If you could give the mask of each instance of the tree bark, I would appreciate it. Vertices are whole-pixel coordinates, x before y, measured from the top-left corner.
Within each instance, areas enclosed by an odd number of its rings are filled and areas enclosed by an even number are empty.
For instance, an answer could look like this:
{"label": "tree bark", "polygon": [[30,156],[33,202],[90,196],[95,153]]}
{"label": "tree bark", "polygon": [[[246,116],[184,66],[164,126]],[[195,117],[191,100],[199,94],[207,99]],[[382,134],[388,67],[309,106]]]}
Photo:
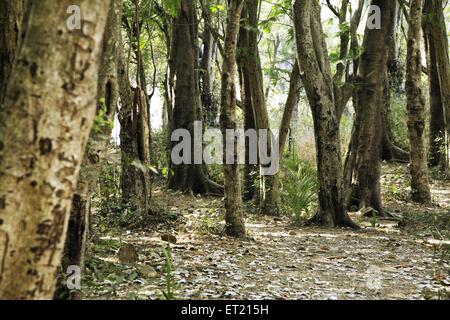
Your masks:
{"label": "tree bark", "polygon": [[313,116],[316,147],[319,193],[319,211],[312,221],[321,224],[333,227],[356,227],[349,217],[345,209],[344,202],[343,177],[340,153],[340,147],[339,124],[337,119],[333,83],[326,45],[320,19],[320,5],[314,0],[296,0],[294,6],[294,21],[298,55],[301,73],[301,78],[306,91]]}
{"label": "tree bark", "polygon": [[442,0],[426,0],[424,6],[424,17],[423,22],[427,53],[427,62],[429,75],[430,93],[430,165],[436,165],[440,163],[442,167],[448,169],[450,168],[449,159],[450,116],[450,63],[448,49],[448,42],[445,18],[443,14],[443,4]]}
{"label": "tree bark", "polygon": [[[287,140],[288,135],[291,129],[291,124],[292,118],[294,111],[298,105],[300,84],[300,72],[298,62],[296,58],[293,68],[291,72],[289,90],[283,113],[282,119],[281,121],[278,141],[279,153],[279,166],[281,169],[284,156],[284,152]],[[273,177],[271,181],[272,184],[269,187],[273,195],[278,197],[277,202],[281,202],[279,190],[280,184],[280,169]]]}
{"label": "tree bark", "polygon": [[[236,81],[236,51],[241,14],[245,0],[230,0],[229,3],[228,15],[224,46],[222,73],[221,104],[221,110],[220,121],[223,137],[223,145],[226,146],[226,133],[227,129],[236,129],[236,118],[235,114],[236,96],[235,79]],[[241,194],[241,186],[239,174],[239,167],[237,163],[230,164],[226,164],[226,148],[224,148],[224,161],[223,168],[225,196],[225,211],[226,231],[229,236],[242,237],[246,236],[243,213]],[[234,143],[235,155],[234,159],[236,159],[236,143]]]}
{"label": "tree bark", "polygon": [[8,82],[13,66],[18,48],[20,44],[22,24],[25,11],[25,1],[21,0],[12,1],[8,0],[0,0],[0,28],[2,31],[0,34],[0,108],[4,101],[6,90],[6,86]]}
{"label": "tree bark", "polygon": [[[197,17],[195,5],[192,0],[182,0],[180,4],[180,11],[174,27],[171,51],[171,60],[173,64],[173,76],[176,75],[175,90],[175,97],[173,113],[173,126],[172,131],[178,129],[185,129],[189,131],[192,139],[191,146],[194,146],[194,122],[202,120],[200,105],[200,97],[198,67],[198,36]],[[173,172],[170,176],[168,186],[171,189],[178,190],[193,194],[214,194],[218,195],[222,194],[223,188],[208,178],[203,164],[194,164],[194,150],[191,150],[191,160],[192,164],[184,164],[176,165],[172,163],[171,168]]]}
{"label": "tree bark", "polygon": [[358,143],[356,158],[356,180],[352,196],[355,203],[362,207],[371,207],[382,213],[382,206],[380,185],[381,167],[381,148],[384,101],[386,94],[385,77],[387,70],[388,51],[383,49],[388,45],[389,24],[392,10],[395,10],[395,1],[372,0],[372,4],[381,7],[381,29],[366,28],[363,44],[363,53],[361,57],[356,81],[358,85],[356,94],[358,118],[361,121],[357,139]]}
{"label": "tree bark", "polygon": [[25,31],[26,36],[16,61],[6,94],[5,107],[0,120],[0,256],[0,299],[52,299],[56,280],[55,273],[61,262],[71,203],[85,147],[95,114],[96,87],[103,34],[110,1],[78,1],[82,14],[82,29],[70,31],[66,28],[67,9],[73,2],[64,0],[60,1],[41,0],[33,3],[31,15]]}
{"label": "tree bark", "polygon": [[422,73],[421,34],[421,24],[423,0],[411,0],[410,6],[407,57],[407,79],[406,83],[407,99],[408,121],[408,129],[411,152],[411,165],[410,169],[411,175],[411,193],[413,201],[421,203],[427,203],[431,202],[431,195],[429,186],[428,175],[427,160],[424,142],[425,120],[425,101],[422,92],[422,81],[421,77]]}
{"label": "tree bark", "polygon": [[94,127],[90,134],[87,146],[81,167],[76,189],[72,202],[65,252],[67,259],[67,265],[75,265],[80,267],[83,273],[85,265],[85,255],[88,243],[91,212],[91,199],[97,185],[98,178],[106,158],[107,147],[111,137],[112,127],[119,98],[117,75],[118,76],[117,68],[119,48],[121,33],[122,0],[112,0],[108,15],[103,44],[103,50],[99,72],[97,99],[97,117],[102,117],[102,122],[98,123],[94,122]]}

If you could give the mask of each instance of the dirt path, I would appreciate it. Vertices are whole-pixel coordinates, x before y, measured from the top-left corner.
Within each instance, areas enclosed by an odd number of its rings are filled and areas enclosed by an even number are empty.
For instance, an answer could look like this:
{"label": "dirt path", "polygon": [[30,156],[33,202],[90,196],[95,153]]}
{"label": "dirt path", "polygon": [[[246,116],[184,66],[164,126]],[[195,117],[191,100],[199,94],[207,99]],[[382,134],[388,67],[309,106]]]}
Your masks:
{"label": "dirt path", "polygon": [[[163,192],[159,189],[154,196],[167,210],[183,216],[183,223],[167,227],[163,230],[133,233],[127,232],[110,236],[101,236],[95,248],[95,257],[91,262],[89,268],[91,272],[87,282],[89,287],[85,292],[89,298],[153,299],[161,297],[161,290],[165,290],[164,263],[161,235],[167,233],[175,235],[178,243],[172,245],[174,273],[176,284],[176,297],[182,299],[398,299],[449,298],[450,273],[448,256],[443,255],[443,245],[429,234],[410,234],[399,230],[398,223],[390,221],[377,221],[376,229],[367,221],[358,221],[367,228],[360,231],[334,230],[319,228],[298,228],[291,226],[288,218],[275,218],[250,215],[246,218],[249,240],[240,242],[221,235],[221,210],[219,200],[210,198],[196,198]],[[119,264],[116,252],[122,242],[132,243],[139,252],[139,264],[133,268]],[[392,199],[387,200],[393,210],[402,204]],[[445,194],[445,189],[433,188],[435,197]],[[449,207],[440,207],[420,210],[447,210]],[[390,179],[387,173],[385,182]],[[421,209],[415,206],[411,210]]]}

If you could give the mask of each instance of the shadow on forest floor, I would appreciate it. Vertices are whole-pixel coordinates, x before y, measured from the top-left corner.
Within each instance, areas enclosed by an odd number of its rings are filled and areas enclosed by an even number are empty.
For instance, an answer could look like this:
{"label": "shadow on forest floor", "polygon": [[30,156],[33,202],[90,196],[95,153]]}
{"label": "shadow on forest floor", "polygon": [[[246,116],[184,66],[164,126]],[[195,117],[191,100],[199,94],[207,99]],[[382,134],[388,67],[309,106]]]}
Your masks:
{"label": "shadow on forest floor", "polygon": [[[339,230],[311,227],[293,227],[288,217],[276,218],[251,214],[246,217],[249,240],[239,241],[221,235],[223,225],[221,200],[216,198],[196,198],[159,190],[154,191],[154,200],[167,211],[183,215],[180,223],[157,231],[119,231],[99,234],[93,249],[93,253],[88,263],[88,274],[83,280],[85,298],[101,299],[159,299],[166,286],[166,279],[164,272],[165,259],[161,248],[168,243],[161,240],[162,236],[172,235],[176,236],[176,243],[171,244],[174,271],[175,297],[179,299],[422,299],[450,298],[449,237],[450,182],[432,181],[434,205],[422,206],[409,203],[407,167],[389,164],[383,167],[383,196],[387,210],[404,216],[401,221],[360,219],[359,223],[364,227],[361,231]],[[133,244],[139,255],[139,261],[133,267],[121,264],[116,254],[122,242]]]}

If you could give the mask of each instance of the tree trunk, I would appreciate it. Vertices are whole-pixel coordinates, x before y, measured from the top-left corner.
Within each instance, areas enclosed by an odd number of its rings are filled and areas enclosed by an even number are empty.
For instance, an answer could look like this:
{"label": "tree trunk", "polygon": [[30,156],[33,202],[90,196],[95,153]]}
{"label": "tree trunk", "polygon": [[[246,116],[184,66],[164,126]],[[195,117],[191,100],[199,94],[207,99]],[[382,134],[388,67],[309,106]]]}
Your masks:
{"label": "tree trunk", "polygon": [[[300,72],[298,62],[296,58],[291,74],[289,90],[280,126],[280,131],[278,140],[279,154],[279,166],[281,169],[284,156],[284,152],[287,140],[288,135],[291,130],[291,124],[292,118],[294,111],[298,105],[300,84]],[[281,202],[279,190],[280,178],[280,169],[273,177],[271,181],[273,183],[269,187],[273,195],[278,197],[277,202]]]}
{"label": "tree trunk", "polygon": [[26,35],[6,92],[5,109],[0,118],[0,234],[0,299],[52,299],[56,280],[55,273],[61,261],[72,199],[85,147],[95,114],[96,85],[103,34],[110,1],[77,1],[83,14],[82,31],[69,31],[66,26],[66,10],[73,2],[64,0],[60,1],[41,0],[33,3],[32,11],[26,29]]}
{"label": "tree trunk", "polygon": [[[242,109],[244,114],[244,130],[256,130],[256,125],[255,121],[253,104],[251,83],[250,81],[251,75],[247,61],[248,60],[249,36],[248,31],[241,23],[238,40],[238,50],[237,59],[241,92]],[[250,164],[250,142],[246,138],[245,143],[245,157],[243,189],[243,199],[246,201],[251,201],[257,197],[256,177],[259,175],[259,169],[257,164]],[[246,15],[246,10],[244,7],[242,15]]]}
{"label": "tree trunk", "polygon": [[118,72],[119,91],[121,103],[118,116],[120,123],[121,172],[120,182],[122,197],[122,204],[124,208],[128,207],[134,212],[147,210],[148,206],[148,191],[147,180],[143,171],[135,164],[142,161],[139,146],[139,136],[138,127],[139,117],[135,103],[136,91],[131,88],[127,61],[123,54],[124,48],[121,42],[119,51]]}
{"label": "tree trunk", "polygon": [[213,89],[212,64],[214,56],[215,49],[215,45],[213,36],[208,26],[205,26],[205,29],[203,33],[203,44],[201,60],[200,66],[201,72],[200,76],[201,80],[201,98],[203,109],[203,122],[213,129],[217,126],[217,119],[218,107],[217,102],[214,96]]}
{"label": "tree trunk", "polygon": [[4,101],[6,90],[6,86],[10,77],[16,55],[17,50],[20,44],[22,24],[25,10],[25,1],[21,0],[17,0],[13,1],[9,0],[0,0],[0,28],[2,31],[0,34],[0,108]]}
{"label": "tree trunk", "polygon": [[[200,105],[198,66],[198,33],[196,9],[193,1],[189,0],[182,0],[180,4],[180,11],[174,27],[171,51],[171,59],[174,66],[173,71],[176,76],[175,89],[175,99],[173,113],[173,126],[172,130],[185,129],[189,131],[191,135],[191,146],[194,146],[194,122],[202,120]],[[194,194],[214,194],[218,195],[222,194],[222,188],[207,177],[204,164],[194,164],[194,154],[195,150],[190,151],[191,164],[184,164],[176,165],[172,163],[171,167],[173,172],[169,179],[168,187],[172,189]],[[173,142],[174,147],[178,142]]]}
{"label": "tree trunk", "polygon": [[450,127],[450,64],[448,50],[448,41],[445,20],[443,13],[443,4],[442,0],[425,0],[424,9],[424,17],[423,22],[427,53],[427,59],[430,87],[430,164],[433,165],[441,164],[443,168],[449,169],[449,147]]}
{"label": "tree trunk", "polygon": [[424,141],[425,119],[425,101],[422,92],[422,81],[421,77],[422,73],[421,36],[421,24],[423,0],[412,0],[410,6],[407,57],[407,80],[406,84],[407,96],[408,124],[408,129],[411,152],[411,165],[410,169],[411,175],[411,192],[413,201],[421,203],[427,203],[431,202],[431,195],[429,187],[427,161]]}
{"label": "tree trunk", "polygon": [[356,164],[356,184],[352,194],[356,201],[359,207],[371,207],[382,213],[382,206],[380,185],[381,167],[381,149],[382,135],[381,135],[383,120],[383,104],[386,94],[385,77],[387,70],[387,66],[388,52],[382,48],[387,48],[389,23],[391,15],[391,11],[395,9],[395,1],[372,0],[372,5],[376,5],[380,7],[381,11],[381,29],[376,29],[366,28],[363,44],[363,53],[360,59],[359,69],[357,77],[357,84],[358,84],[356,96],[357,102],[357,112],[359,112],[360,128],[357,139],[358,142]]}
{"label": "tree trunk", "polygon": [[[91,199],[96,187],[98,178],[106,158],[107,147],[110,140],[114,118],[119,98],[117,75],[118,52],[121,34],[122,0],[111,0],[111,4],[106,25],[103,46],[103,52],[99,71],[97,101],[97,118],[101,116],[102,122],[94,122],[94,127],[90,134],[87,146],[81,167],[76,190],[72,200],[72,204],[65,250],[67,265],[77,265],[84,271],[85,263],[85,254],[87,249],[91,212]],[[63,262],[63,273],[66,266]]]}
{"label": "tree trunk", "polygon": [[319,193],[319,211],[313,219],[314,222],[333,227],[357,226],[350,219],[345,209],[344,202],[343,177],[340,153],[340,146],[339,125],[337,118],[333,90],[333,83],[326,45],[320,19],[320,5],[314,0],[296,0],[294,6],[294,22],[296,34],[297,47],[302,81],[306,91],[313,116],[316,146]]}
{"label": "tree trunk", "polygon": [[[249,82],[251,89],[253,112],[257,130],[263,129],[268,130],[267,150],[270,155],[272,146],[268,112],[265,99],[263,77],[258,45],[258,24],[259,0],[247,0],[245,4],[247,24],[248,47],[245,48],[244,59],[246,66],[246,74],[249,78]],[[278,215],[280,212],[280,203],[278,191],[270,188],[272,185],[273,175],[262,175],[264,169],[260,168],[260,199],[261,197],[260,209],[261,213],[271,215]],[[265,166],[270,166],[270,164],[265,164]]]}
{"label": "tree trunk", "polygon": [[[221,104],[221,112],[220,121],[223,137],[223,145],[226,146],[226,129],[236,129],[236,118],[235,114],[236,96],[235,79],[236,81],[236,50],[241,14],[245,0],[229,0],[228,18],[225,37],[222,73]],[[224,154],[223,158],[224,162],[223,166],[225,197],[225,211],[226,231],[229,236],[242,237],[246,236],[243,213],[241,194],[241,187],[239,173],[239,167],[237,163],[230,164],[226,164],[226,148],[224,148]],[[235,160],[236,158],[236,143],[234,143]]]}

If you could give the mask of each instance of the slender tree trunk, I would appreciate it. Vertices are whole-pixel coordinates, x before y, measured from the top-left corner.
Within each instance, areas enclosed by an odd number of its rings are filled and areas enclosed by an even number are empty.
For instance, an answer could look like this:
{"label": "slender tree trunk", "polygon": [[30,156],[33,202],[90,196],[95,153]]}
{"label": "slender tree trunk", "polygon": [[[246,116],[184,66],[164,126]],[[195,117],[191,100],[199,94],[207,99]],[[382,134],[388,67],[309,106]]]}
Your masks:
{"label": "slender tree trunk", "polygon": [[[223,137],[223,145],[226,146],[226,133],[227,129],[236,129],[236,118],[235,114],[236,96],[236,90],[235,86],[236,76],[236,51],[241,14],[245,0],[229,0],[228,18],[225,37],[222,73],[221,104],[221,112],[220,121]],[[246,236],[243,213],[241,194],[241,186],[239,174],[239,167],[237,163],[231,164],[226,164],[226,148],[224,148],[224,163],[223,168],[225,196],[225,209],[226,231],[229,236],[242,237]],[[234,143],[234,151],[236,156],[236,143]]]}
{"label": "slender tree trunk", "polygon": [[427,203],[431,202],[431,195],[429,186],[427,162],[424,140],[425,122],[425,101],[423,96],[421,87],[422,83],[421,78],[422,73],[421,36],[421,24],[423,0],[412,0],[410,6],[407,58],[407,80],[406,84],[407,96],[408,124],[408,130],[411,149],[411,191],[413,201],[421,203]]}
{"label": "slender tree trunk", "polygon": [[5,109],[0,118],[0,260],[0,299],[52,299],[56,280],[56,269],[60,265],[73,195],[85,147],[95,114],[95,105],[100,54],[109,1],[77,1],[83,15],[82,31],[68,31],[66,24],[66,12],[72,1],[58,1],[43,0],[33,3],[31,15],[25,31],[26,35],[9,82],[5,102]]}
{"label": "slender tree trunk", "polygon": [[[280,126],[280,131],[278,140],[279,154],[279,167],[282,168],[282,162],[284,158],[284,152],[287,140],[288,135],[291,129],[291,123],[293,114],[295,109],[298,105],[299,92],[300,86],[300,72],[298,62],[296,58],[291,74],[289,90]],[[273,177],[271,181],[273,183],[269,187],[273,195],[278,197],[277,202],[281,202],[279,190],[280,184],[280,169]]]}
{"label": "slender tree trunk", "polygon": [[297,47],[302,81],[306,91],[313,116],[316,146],[319,192],[319,211],[312,221],[328,226],[335,227],[356,226],[350,219],[345,209],[344,200],[343,177],[340,153],[340,137],[333,91],[333,83],[326,45],[320,19],[320,5],[314,0],[296,0],[294,6],[294,22],[296,34]]}
{"label": "slender tree trunk", "polygon": [[213,36],[209,28],[206,25],[203,34],[203,45],[201,61],[200,65],[201,73],[201,98],[203,109],[203,120],[209,127],[213,128],[217,126],[217,122],[218,104],[214,96],[213,89],[213,85],[212,66],[214,55],[215,49],[215,45]]}
{"label": "slender tree trunk", "polygon": [[[247,74],[249,77],[249,82],[251,89],[253,112],[256,125],[258,130],[264,129],[268,131],[267,148],[268,155],[271,153],[272,146],[268,112],[265,99],[263,77],[258,45],[258,22],[259,0],[246,0],[245,7],[246,17],[248,24],[248,46],[244,52],[245,56],[244,60],[247,67]],[[260,169],[260,179],[261,183],[260,188],[260,199],[261,197],[260,209],[261,213],[271,215],[278,215],[280,212],[280,204],[278,190],[271,189],[273,177],[273,175],[262,175],[264,169]],[[270,164],[265,165],[270,167]]]}
{"label": "slender tree trunk", "polygon": [[121,104],[118,115],[120,123],[121,172],[120,182],[122,195],[122,203],[124,207],[129,207],[133,212],[145,210],[148,206],[148,191],[147,180],[144,173],[138,167],[135,163],[143,161],[140,154],[138,125],[139,117],[136,98],[140,96],[131,87],[127,60],[124,55],[124,50],[123,43],[120,43],[118,66],[118,79]]}
{"label": "slender tree trunk", "polygon": [[[244,130],[256,130],[256,126],[254,112],[252,94],[251,81],[250,83],[251,74],[248,63],[249,33],[247,29],[241,24],[239,33],[237,61],[238,65],[241,94],[242,107],[244,115]],[[257,164],[250,164],[250,141],[246,140],[245,143],[245,157],[243,189],[243,199],[247,201],[254,200],[257,196],[256,178],[258,175],[259,169]],[[246,8],[244,7],[242,15],[246,15]]]}

